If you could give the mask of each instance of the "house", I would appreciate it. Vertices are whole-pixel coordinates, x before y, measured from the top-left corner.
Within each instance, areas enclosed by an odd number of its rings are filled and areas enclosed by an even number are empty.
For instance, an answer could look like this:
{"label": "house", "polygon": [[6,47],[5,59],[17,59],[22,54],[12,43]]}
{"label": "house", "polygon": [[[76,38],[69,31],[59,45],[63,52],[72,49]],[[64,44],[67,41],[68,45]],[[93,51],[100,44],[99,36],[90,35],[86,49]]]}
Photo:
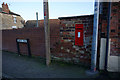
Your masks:
{"label": "house", "polygon": [[10,29],[17,28],[15,29],[19,28],[23,28],[24,26],[25,21],[20,15],[15,13],[11,11],[10,10],[7,4],[6,2],[6,5],[3,1],[2,8],[0,8],[0,25],[1,29]]}

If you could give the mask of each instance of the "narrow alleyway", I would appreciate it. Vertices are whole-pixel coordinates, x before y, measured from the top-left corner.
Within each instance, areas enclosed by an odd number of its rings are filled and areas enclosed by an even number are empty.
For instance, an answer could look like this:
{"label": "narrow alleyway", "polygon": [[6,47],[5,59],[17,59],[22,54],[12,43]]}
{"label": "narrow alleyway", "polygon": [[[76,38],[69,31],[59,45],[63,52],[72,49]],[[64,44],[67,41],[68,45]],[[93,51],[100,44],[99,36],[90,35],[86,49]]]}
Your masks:
{"label": "narrow alleyway", "polygon": [[[8,78],[82,78],[80,79],[87,78],[104,78],[105,76],[106,75],[93,76],[89,76],[85,74],[85,71],[88,69],[86,68],[85,67],[71,64],[69,64],[54,62],[48,67],[45,65],[45,60],[42,59],[38,57],[31,57],[31,58],[27,56],[17,56],[19,55],[15,53],[5,52],[3,50],[2,55],[2,70],[3,74],[2,72],[3,77]],[[117,76],[115,73],[115,76],[113,74],[113,78],[116,77]],[[107,76],[106,77],[107,79]]]}
{"label": "narrow alleyway", "polygon": [[63,63],[64,64],[59,63],[61,64],[57,63],[53,64],[53,62],[48,68],[45,64],[45,61],[43,60],[41,60],[37,58],[30,58],[26,56],[19,56],[16,54],[15,53],[3,52],[2,55],[3,56],[2,59],[3,64],[2,62],[3,67],[2,65],[3,71],[3,76],[6,76],[16,78],[86,78],[87,76],[85,74],[85,70],[87,69],[74,65],[67,65]]}

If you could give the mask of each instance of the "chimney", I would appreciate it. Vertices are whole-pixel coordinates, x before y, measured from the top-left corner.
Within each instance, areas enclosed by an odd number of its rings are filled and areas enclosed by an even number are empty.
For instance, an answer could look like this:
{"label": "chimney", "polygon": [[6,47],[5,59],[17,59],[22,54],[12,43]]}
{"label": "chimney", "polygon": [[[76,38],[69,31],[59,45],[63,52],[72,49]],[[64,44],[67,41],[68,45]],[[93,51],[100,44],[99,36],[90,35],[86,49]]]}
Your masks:
{"label": "chimney", "polygon": [[6,7],[8,10],[8,4],[6,2]]}
{"label": "chimney", "polygon": [[2,7],[2,11],[9,14],[9,10],[10,11],[8,6],[6,2],[6,5],[3,1]]}
{"label": "chimney", "polygon": [[1,5],[4,5],[4,1],[3,4]]}

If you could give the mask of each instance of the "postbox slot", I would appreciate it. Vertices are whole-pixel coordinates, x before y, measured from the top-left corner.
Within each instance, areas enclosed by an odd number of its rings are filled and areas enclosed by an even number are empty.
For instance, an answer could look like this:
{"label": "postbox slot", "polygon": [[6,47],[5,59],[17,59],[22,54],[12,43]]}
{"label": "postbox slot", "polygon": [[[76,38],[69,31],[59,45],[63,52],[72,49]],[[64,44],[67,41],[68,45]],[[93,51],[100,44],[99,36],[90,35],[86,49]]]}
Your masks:
{"label": "postbox slot", "polygon": [[78,38],[80,38],[80,32],[78,32]]}

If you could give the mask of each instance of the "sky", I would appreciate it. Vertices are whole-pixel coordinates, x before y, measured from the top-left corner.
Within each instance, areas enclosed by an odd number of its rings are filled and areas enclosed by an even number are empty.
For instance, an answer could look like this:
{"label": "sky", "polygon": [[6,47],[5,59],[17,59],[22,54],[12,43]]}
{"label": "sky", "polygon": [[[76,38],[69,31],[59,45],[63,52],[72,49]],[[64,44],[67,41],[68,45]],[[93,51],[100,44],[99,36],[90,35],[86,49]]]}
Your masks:
{"label": "sky", "polygon": [[[84,1],[80,2],[82,1],[74,1],[70,2],[66,1],[67,2],[62,1],[64,2],[60,1],[60,2],[55,1],[51,2],[53,1],[49,1],[49,18],[52,19],[58,19],[56,18],[61,17],[74,16],[87,15],[94,14],[94,1],[86,2],[88,1],[82,2]],[[43,14],[43,2],[41,1],[36,1],[32,0],[28,2],[29,1],[18,1],[20,2],[12,1],[8,1],[2,0],[4,1],[0,1],[0,4],[4,3],[2,2],[8,3],[9,8],[11,11],[21,15],[26,21],[29,20],[36,20],[36,12],[38,12],[38,18],[39,20],[44,19]],[[1,8],[1,4],[0,6]]]}

